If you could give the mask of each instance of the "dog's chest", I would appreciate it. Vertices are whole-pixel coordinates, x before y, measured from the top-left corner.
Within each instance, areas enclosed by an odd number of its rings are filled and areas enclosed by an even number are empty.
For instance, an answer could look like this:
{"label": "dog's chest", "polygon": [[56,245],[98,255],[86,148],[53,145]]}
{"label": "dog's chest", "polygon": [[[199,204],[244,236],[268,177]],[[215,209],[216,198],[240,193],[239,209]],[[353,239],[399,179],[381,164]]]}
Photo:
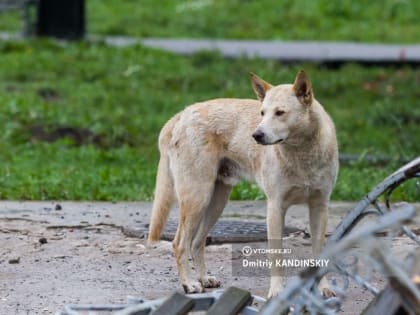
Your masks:
{"label": "dog's chest", "polygon": [[309,189],[308,187],[315,185],[319,182],[319,175],[323,171],[322,167],[319,167],[316,162],[307,160],[301,161],[294,161],[282,163],[279,166],[279,176],[288,182],[294,185],[301,185],[302,188]]}
{"label": "dog's chest", "polygon": [[321,183],[320,181],[319,174],[313,166],[308,165],[304,166],[300,165],[295,165],[292,167],[281,167],[278,175],[281,184],[281,191],[282,191],[292,199],[300,199],[297,201],[302,202],[308,198],[313,191],[319,188]]}
{"label": "dog's chest", "polygon": [[[273,155],[264,160],[262,176],[263,174],[264,189],[267,195],[276,195],[280,194],[282,198],[286,198],[292,204],[297,203],[306,202],[310,196],[322,191],[328,191],[333,184],[334,178],[330,167],[324,162],[314,159],[305,158],[297,159],[274,159]],[[274,160],[278,163],[273,163]]]}

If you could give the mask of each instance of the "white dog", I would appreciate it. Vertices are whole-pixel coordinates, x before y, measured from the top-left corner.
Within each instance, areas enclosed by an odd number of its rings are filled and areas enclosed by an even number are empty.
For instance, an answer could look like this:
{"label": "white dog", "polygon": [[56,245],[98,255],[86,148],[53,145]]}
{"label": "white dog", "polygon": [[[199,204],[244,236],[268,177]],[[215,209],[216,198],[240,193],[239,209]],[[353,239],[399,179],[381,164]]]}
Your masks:
{"label": "white dog", "polygon": [[[335,184],[338,170],[338,151],[334,124],[319,102],[314,98],[311,83],[304,72],[300,70],[293,84],[273,86],[253,74],[250,79],[259,100],[241,99],[216,99],[191,105],[168,121],[161,131],[159,139],[160,159],[148,242],[158,241],[171,206],[176,196],[180,207],[179,225],[173,244],[180,278],[185,291],[189,293],[203,292],[204,288],[220,286],[220,282],[206,273],[204,250],[206,236],[221,214],[228,200],[232,188],[242,178],[257,182],[267,197],[267,219],[269,244],[276,239],[276,248],[281,244],[285,215],[291,205],[305,203],[309,205],[313,255],[318,256],[324,242],[330,194]],[[283,288],[282,271],[272,270],[269,297],[276,295]],[[189,264],[190,256],[197,273],[197,278],[192,276]],[[329,295],[326,281],[320,283],[324,294]]]}

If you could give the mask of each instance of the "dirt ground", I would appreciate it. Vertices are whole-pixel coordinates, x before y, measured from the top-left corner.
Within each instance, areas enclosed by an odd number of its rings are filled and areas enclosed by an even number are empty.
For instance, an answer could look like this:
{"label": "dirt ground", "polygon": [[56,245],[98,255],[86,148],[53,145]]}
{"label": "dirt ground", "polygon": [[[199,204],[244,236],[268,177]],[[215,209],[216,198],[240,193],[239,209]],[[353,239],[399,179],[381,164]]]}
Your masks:
{"label": "dirt ground", "polygon": [[[62,310],[65,304],[96,304],[125,303],[128,296],[142,297],[148,299],[163,297],[176,290],[182,291],[178,278],[171,243],[162,242],[153,248],[146,248],[144,240],[125,236],[120,228],[129,222],[147,222],[150,208],[148,204],[99,204],[91,205],[83,204],[29,203],[1,203],[0,208],[0,314],[53,314]],[[269,279],[232,276],[232,244],[207,246],[206,251],[207,265],[211,272],[222,281],[222,289],[234,285],[251,291],[253,295],[265,296],[268,291]],[[352,286],[347,300],[342,309],[341,314],[358,314],[368,303],[372,297],[367,291]],[[262,205],[258,203],[251,206],[232,206],[226,216],[234,214],[241,209],[245,209],[242,213],[260,213]],[[306,251],[310,250],[310,242],[300,234],[291,236],[292,243]],[[407,252],[412,246],[405,239],[400,239],[393,245],[400,254]],[[298,216],[290,219],[292,223],[303,225],[306,221]],[[338,210],[330,224],[334,226],[343,213]],[[379,286],[384,279],[376,279]],[[260,244],[246,244],[254,247]]]}

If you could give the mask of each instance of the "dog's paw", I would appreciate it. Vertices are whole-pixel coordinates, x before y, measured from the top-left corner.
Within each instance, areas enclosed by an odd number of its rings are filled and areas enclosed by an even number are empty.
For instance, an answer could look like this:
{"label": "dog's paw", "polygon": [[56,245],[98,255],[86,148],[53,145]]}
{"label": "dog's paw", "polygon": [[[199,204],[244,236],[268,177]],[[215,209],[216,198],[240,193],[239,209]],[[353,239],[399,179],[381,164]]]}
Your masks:
{"label": "dog's paw", "polygon": [[205,276],[204,278],[200,279],[200,281],[203,287],[206,288],[216,288],[220,287],[221,283],[216,277],[212,276]]}
{"label": "dog's paw", "polygon": [[204,292],[204,288],[200,282],[196,281],[193,281],[187,284],[184,284],[182,285],[185,292],[185,293],[189,294],[196,293],[202,293]]}
{"label": "dog's paw", "polygon": [[269,293],[268,294],[267,299],[270,299],[276,296],[283,290],[283,286],[277,286],[275,287],[270,287]]}
{"label": "dog's paw", "polygon": [[336,295],[336,294],[329,286],[329,285],[328,281],[324,278],[322,278],[320,283],[318,287],[319,290],[324,298],[328,298],[335,297]]}
{"label": "dog's paw", "polygon": [[328,299],[328,298],[335,297],[336,295],[336,293],[329,288],[323,288],[321,289],[320,289],[322,296]]}
{"label": "dog's paw", "polygon": [[267,297],[268,299],[272,298],[276,296],[283,290],[284,286],[284,279],[281,277],[276,276],[270,278],[270,287],[269,292]]}

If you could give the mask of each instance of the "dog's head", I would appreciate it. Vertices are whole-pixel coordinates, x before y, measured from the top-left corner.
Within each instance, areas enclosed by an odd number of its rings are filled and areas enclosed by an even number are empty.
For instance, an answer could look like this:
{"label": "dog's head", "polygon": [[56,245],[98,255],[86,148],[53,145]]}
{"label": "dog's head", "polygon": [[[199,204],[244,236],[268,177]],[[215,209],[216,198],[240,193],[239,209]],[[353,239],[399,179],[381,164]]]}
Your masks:
{"label": "dog's head", "polygon": [[274,144],[284,142],[295,135],[298,130],[304,128],[309,121],[309,112],[313,99],[313,93],[311,83],[304,71],[299,71],[293,85],[289,84],[285,84],[274,86],[266,82],[251,72],[251,79],[253,88],[258,98],[262,102],[261,111],[262,120],[252,135],[257,142],[264,145]]}

